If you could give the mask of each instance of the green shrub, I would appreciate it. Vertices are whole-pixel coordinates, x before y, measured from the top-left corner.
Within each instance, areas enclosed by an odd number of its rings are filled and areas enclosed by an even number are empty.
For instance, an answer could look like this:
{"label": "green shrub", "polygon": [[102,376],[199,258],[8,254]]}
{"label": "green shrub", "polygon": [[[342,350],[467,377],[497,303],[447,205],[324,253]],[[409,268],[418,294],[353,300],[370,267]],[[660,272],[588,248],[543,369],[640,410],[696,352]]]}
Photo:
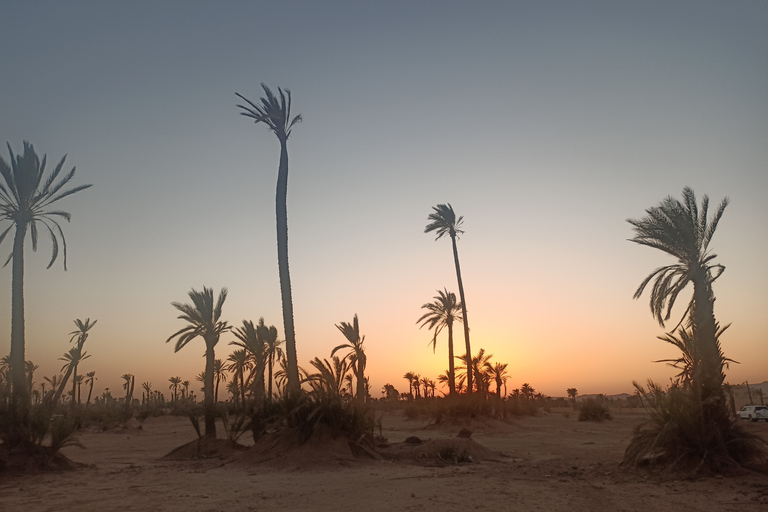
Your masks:
{"label": "green shrub", "polygon": [[588,398],[581,403],[578,416],[578,421],[586,421],[601,422],[605,420],[612,420],[612,416],[609,409],[600,401],[592,398]]}

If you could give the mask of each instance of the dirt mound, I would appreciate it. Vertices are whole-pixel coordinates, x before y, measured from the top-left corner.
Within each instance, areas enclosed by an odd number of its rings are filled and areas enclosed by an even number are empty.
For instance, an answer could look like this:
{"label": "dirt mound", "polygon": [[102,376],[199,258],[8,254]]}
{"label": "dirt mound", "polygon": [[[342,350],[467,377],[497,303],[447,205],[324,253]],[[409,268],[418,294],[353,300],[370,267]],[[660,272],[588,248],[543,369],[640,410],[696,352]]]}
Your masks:
{"label": "dirt mound", "polygon": [[500,420],[491,418],[475,417],[476,418],[460,417],[447,418],[443,417],[440,422],[430,424],[425,426],[425,430],[434,430],[456,434],[463,430],[467,430],[473,433],[493,434],[496,433],[506,433],[512,431],[524,430],[527,428],[513,420]]}
{"label": "dirt mound", "polygon": [[37,446],[27,447],[21,446],[11,450],[4,444],[0,442],[0,474],[7,473],[35,474],[46,471],[58,471],[75,469],[84,465],[74,462],[59,452],[54,453],[49,447],[44,447]]}
{"label": "dirt mound", "polygon": [[384,447],[378,446],[377,450],[386,460],[396,460],[414,462],[426,465],[440,465],[479,462],[483,460],[494,461],[502,460],[502,455],[491,450],[468,438],[441,438],[437,439],[428,439],[417,443],[413,441],[393,444]]}
{"label": "dirt mound", "polygon": [[247,449],[243,446],[224,439],[218,439],[202,438],[185,444],[173,450],[159,460],[188,460],[211,459],[215,458],[224,459],[231,457],[235,454]]}
{"label": "dirt mound", "polygon": [[316,470],[323,467],[333,468],[340,466],[347,466],[382,457],[370,448],[350,441],[345,435],[332,436],[327,434],[313,436],[310,440],[302,444],[298,444],[288,431],[263,436],[256,444],[237,456],[236,464],[244,465],[265,464],[276,469],[284,469],[297,470],[309,469]]}

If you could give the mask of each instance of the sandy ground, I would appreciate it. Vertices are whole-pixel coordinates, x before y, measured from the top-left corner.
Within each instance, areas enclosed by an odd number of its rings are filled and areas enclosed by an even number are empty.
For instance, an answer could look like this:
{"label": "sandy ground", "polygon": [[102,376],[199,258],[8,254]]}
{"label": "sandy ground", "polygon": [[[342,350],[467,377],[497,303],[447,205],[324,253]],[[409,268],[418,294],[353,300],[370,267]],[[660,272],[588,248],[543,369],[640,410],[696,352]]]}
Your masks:
{"label": "sandy ground", "polygon": [[[558,413],[503,422],[489,420],[471,425],[474,440],[494,454],[472,463],[452,464],[434,458],[414,461],[362,460],[334,454],[317,459],[282,456],[261,463],[244,456],[198,460],[170,461],[161,457],[196,437],[187,419],[173,417],[149,418],[140,426],[100,432],[84,431],[79,438],[88,449],[66,448],[66,456],[85,465],[77,470],[21,476],[0,476],[0,511],[185,511],[356,511],[456,510],[565,511],[768,511],[768,476],[751,474],[725,477],[703,477],[696,480],[621,467],[619,463],[633,426],[643,418],[641,414],[616,413],[614,421],[597,424],[576,421],[575,416]],[[392,442],[400,442],[410,436],[438,440],[455,437],[462,426],[425,426],[424,422],[404,420],[401,414],[390,413],[383,416],[383,434]],[[768,437],[768,423],[745,424],[750,430]]]}

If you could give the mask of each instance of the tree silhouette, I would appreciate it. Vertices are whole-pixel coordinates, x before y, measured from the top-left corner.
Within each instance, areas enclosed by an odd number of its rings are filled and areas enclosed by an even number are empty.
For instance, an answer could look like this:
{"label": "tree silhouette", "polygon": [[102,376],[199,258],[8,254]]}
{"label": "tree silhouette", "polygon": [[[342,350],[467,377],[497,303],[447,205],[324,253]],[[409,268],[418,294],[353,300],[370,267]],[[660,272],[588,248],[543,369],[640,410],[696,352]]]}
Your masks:
{"label": "tree silhouette", "polygon": [[91,372],[86,373],[85,383],[89,386],[89,391],[87,401],[87,405],[88,403],[89,405],[92,394],[94,384],[97,379],[95,376],[95,371],[91,371]]}
{"label": "tree silhouette", "polygon": [[448,329],[448,349],[449,363],[448,376],[449,396],[455,395],[455,377],[453,335],[453,322],[456,320],[461,321],[461,305],[457,303],[455,294],[446,290],[443,291],[437,289],[438,295],[434,297],[435,301],[420,306],[428,311],[418,319],[416,323],[421,323],[420,328],[426,326],[430,329],[434,329],[434,333],[432,341],[433,353],[436,346],[437,337],[444,327]]}
{"label": "tree silhouette", "polygon": [[280,345],[284,342],[278,339],[278,332],[275,326],[266,327],[263,316],[256,327],[256,331],[259,339],[264,343],[268,373],[267,384],[267,399],[271,402],[273,395],[273,373],[275,361],[284,358],[285,354]]}
{"label": "tree silhouette", "polygon": [[[241,354],[236,352],[232,354],[239,358],[244,358],[243,363],[243,370],[251,368],[251,372],[247,380],[253,388],[253,392],[257,401],[263,399],[265,392],[264,377],[266,361],[266,345],[263,339],[259,337],[258,328],[250,321],[243,320],[243,326],[239,328],[235,329],[234,333],[239,341],[230,342],[230,344],[242,347],[245,353]],[[245,393],[248,386],[241,371],[240,378],[240,390],[242,397],[242,405],[245,406]]]}
{"label": "tree silhouette", "polygon": [[181,384],[181,380],[180,376],[170,377],[169,380],[170,384],[168,389],[172,390],[172,396],[174,403],[178,398],[178,388]]}
{"label": "tree silhouette", "polygon": [[219,384],[222,380],[226,381],[227,377],[223,365],[223,361],[220,359],[215,359],[214,364],[214,380],[215,384],[214,397],[214,402],[218,404],[218,396]]}
{"label": "tree silhouette", "polygon": [[[502,398],[501,389],[502,385],[506,386],[506,382],[509,378],[506,370],[509,364],[496,362],[493,366],[489,362],[485,362],[485,368],[490,378],[492,378],[496,385],[496,392],[498,400]],[[506,387],[504,393],[506,396]]]}
{"label": "tree silhouette", "polygon": [[[471,348],[467,315],[466,301],[464,291],[456,242],[459,234],[465,233],[461,228],[463,219],[462,215],[457,218],[455,212],[450,204],[439,204],[433,208],[433,212],[428,217],[429,223],[425,229],[425,233],[436,232],[436,241],[446,235],[451,238],[454,259],[459,291],[464,331],[465,344],[466,354],[471,354]],[[467,393],[472,394],[473,382],[472,368],[467,369]]]}
{"label": "tree silhouette", "polygon": [[356,380],[356,400],[361,403],[365,400],[365,379],[364,374],[366,363],[366,356],[364,350],[363,343],[366,337],[360,335],[359,323],[357,315],[355,313],[352,324],[344,322],[335,325],[348,341],[348,343],[337,346],[331,351],[331,357],[338,351],[344,349],[348,349],[351,351],[346,355],[349,357]]}
{"label": "tree silhouette", "polygon": [[275,134],[279,141],[281,150],[279,164],[276,197],[276,214],[278,261],[284,325],[286,340],[287,370],[288,389],[292,394],[300,390],[296,348],[291,287],[288,256],[287,201],[288,160],[287,141],[294,125],[302,121],[301,114],[291,118],[291,92],[278,87],[279,100],[266,85],[261,83],[265,96],[260,98],[260,103],[255,104],[239,93],[235,94],[249,104],[237,106],[242,109],[241,115],[254,119],[256,124],[263,123]]}
{"label": "tree silhouette", "polygon": [[213,290],[204,286],[202,291],[192,290],[188,293],[193,304],[171,303],[174,307],[182,313],[178,318],[186,321],[188,325],[170,336],[165,342],[170,342],[173,338],[178,338],[174,350],[177,352],[195,338],[202,337],[206,346],[205,358],[206,356],[204,392],[205,437],[216,438],[216,428],[215,421],[216,415],[213,392],[214,367],[215,355],[214,349],[219,340],[221,334],[231,329],[227,323],[220,320],[224,301],[227,295],[227,288],[222,288],[218,298],[214,304]]}
{"label": "tree silhouette", "polygon": [[712,218],[708,218],[709,200],[707,196],[703,197],[700,211],[693,190],[687,187],[683,191],[683,201],[669,196],[657,206],[647,209],[645,218],[626,220],[634,227],[635,235],[630,241],[658,249],[678,259],[678,263],[659,267],[643,280],[633,296],[638,299],[649,283],[653,282],[650,300],[650,311],[662,327],[670,317],[672,309],[678,296],[689,283],[693,284],[693,296],[683,316],[688,316],[693,338],[693,360],[691,364],[691,385],[699,400],[706,401],[711,398],[725,408],[722,386],[724,379],[723,367],[725,363],[717,334],[717,325],[714,314],[714,296],[711,284],[724,272],[725,267],[714,262],[716,255],[710,253],[708,247],[728,202],[727,198],[720,203]]}
{"label": "tree silhouette", "polygon": [[70,221],[70,213],[50,208],[53,203],[91,186],[84,185],[63,189],[74,178],[75,168],[59,179],[66,157],[62,159],[43,182],[47,158],[44,154],[41,162],[31,143],[25,141],[23,154],[15,156],[9,144],[10,165],[0,156],[0,221],[6,220],[11,222],[10,226],[0,233],[1,244],[12,228],[16,227],[12,252],[5,264],[12,260],[12,303],[10,367],[11,379],[11,414],[25,416],[29,406],[30,390],[24,377],[25,348],[24,283],[24,244],[27,231],[30,232],[33,252],[37,249],[38,229],[43,228],[50,236],[52,247],[52,256],[47,268],[52,266],[59,254],[59,238],[63,252],[63,264],[66,271],[66,241],[59,220]]}

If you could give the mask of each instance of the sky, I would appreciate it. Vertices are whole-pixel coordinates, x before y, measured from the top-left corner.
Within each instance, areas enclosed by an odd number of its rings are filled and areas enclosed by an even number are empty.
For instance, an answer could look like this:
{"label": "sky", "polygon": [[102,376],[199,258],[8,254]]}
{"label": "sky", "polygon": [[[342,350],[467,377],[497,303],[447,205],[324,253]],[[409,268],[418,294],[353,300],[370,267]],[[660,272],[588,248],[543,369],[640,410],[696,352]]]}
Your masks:
{"label": "sky", "polygon": [[[280,143],[267,128],[239,115],[237,91],[255,102],[262,94],[260,83],[292,90],[293,112],[304,117],[289,139],[288,221],[290,262],[299,364],[304,366],[346,341],[334,325],[358,315],[365,343],[373,397],[388,383],[405,392],[408,370],[433,379],[448,367],[445,335],[432,352],[430,332],[415,323],[440,288],[458,292],[450,242],[423,232],[433,205],[449,202],[465,222],[458,246],[474,352],[481,348],[508,367],[510,390],[525,382],[548,395],[632,392],[632,380],[667,382],[676,370],[654,360],[676,357],[676,349],[655,338],[665,332],[651,316],[647,298],[631,299],[644,276],[673,258],[633,243],[628,218],[638,218],[668,195],[679,197],[686,185],[715,202],[731,199],[710,248],[727,270],[714,284],[717,320],[732,324],[721,340],[725,355],[741,363],[730,365],[726,380],[733,383],[768,381],[768,200],[768,4],[761,1],[331,2],[1,1],[0,10],[0,139],[18,153],[26,139],[53,164],[67,154],[66,168],[77,167],[74,183],[94,186],[59,203],[73,218],[64,228],[68,247],[67,272],[59,262],[46,271],[52,245],[43,238],[36,254],[26,243],[26,356],[39,366],[36,382],[59,371],[76,318],[98,320],[86,344],[80,372],[97,371],[96,393],[107,387],[119,396],[124,372],[166,393],[171,375],[193,381],[204,365],[202,339],[176,353],[166,339],[184,325],[170,302],[187,302],[189,289],[228,287],[223,318],[235,326],[260,317],[283,333],[276,254],[274,203]],[[10,351],[11,267],[0,268],[0,354]],[[222,360],[233,350],[225,334],[215,351]],[[686,299],[680,300],[671,325],[682,315]],[[459,331],[455,353],[464,353]],[[9,238],[0,251],[12,251]]]}

